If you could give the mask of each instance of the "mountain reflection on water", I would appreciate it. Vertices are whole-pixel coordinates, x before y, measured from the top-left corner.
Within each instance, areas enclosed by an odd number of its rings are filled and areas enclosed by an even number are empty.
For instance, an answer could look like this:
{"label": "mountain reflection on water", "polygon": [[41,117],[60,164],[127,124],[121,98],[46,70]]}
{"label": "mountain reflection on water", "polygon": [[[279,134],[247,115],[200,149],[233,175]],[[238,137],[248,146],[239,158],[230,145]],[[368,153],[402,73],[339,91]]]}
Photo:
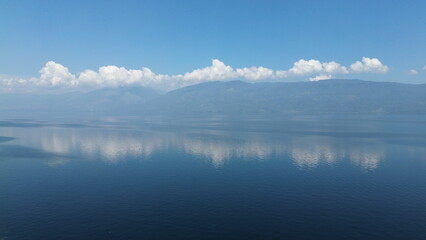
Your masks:
{"label": "mountain reflection on water", "polygon": [[[256,122],[241,130],[236,130],[231,126],[207,123],[202,126],[193,123],[179,126],[158,125],[154,127],[148,124],[135,124],[131,122],[110,120],[102,122],[93,122],[88,125],[77,125],[69,124],[65,125],[51,124],[38,125],[33,123],[28,127],[22,124],[8,125],[0,128],[0,135],[6,137],[13,137],[14,139],[2,144],[3,146],[16,145],[34,148],[52,154],[56,157],[44,158],[47,164],[54,166],[62,165],[75,159],[98,160],[113,164],[132,159],[147,160],[155,153],[167,150],[182,151],[195,157],[209,160],[214,167],[220,167],[233,159],[254,160],[266,160],[271,157],[289,159],[299,168],[313,168],[321,164],[333,165],[337,162],[347,160],[363,169],[371,170],[376,169],[385,158],[389,142],[394,143],[404,139],[407,135],[395,136],[378,132],[377,129],[362,129],[365,135],[359,135],[360,131],[355,131],[358,135],[342,134],[343,126],[335,125],[315,126],[316,131],[298,131],[290,123],[282,122],[274,125],[275,131],[267,131]],[[418,138],[423,139],[424,135],[414,135]],[[423,148],[416,148],[416,151],[423,151]],[[300,126],[305,130],[309,127]],[[232,124],[240,125],[237,121]]]}

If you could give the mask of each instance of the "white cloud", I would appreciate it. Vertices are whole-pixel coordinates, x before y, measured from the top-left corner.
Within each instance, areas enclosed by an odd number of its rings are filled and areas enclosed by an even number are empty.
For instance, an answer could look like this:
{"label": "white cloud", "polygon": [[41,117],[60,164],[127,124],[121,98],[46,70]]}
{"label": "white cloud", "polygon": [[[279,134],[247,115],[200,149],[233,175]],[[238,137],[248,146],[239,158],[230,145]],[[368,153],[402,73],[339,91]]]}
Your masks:
{"label": "white cloud", "polygon": [[372,58],[364,57],[363,56],[362,61],[358,61],[350,65],[350,68],[353,72],[358,73],[366,72],[367,73],[385,73],[389,71],[389,67],[385,65],[384,65],[376,58]]}
{"label": "white cloud", "polygon": [[294,75],[308,75],[318,73],[328,73],[333,74],[340,73],[344,74],[348,73],[348,72],[347,68],[333,61],[331,62],[327,62],[321,63],[320,61],[312,59],[310,60],[306,60],[302,59],[296,62],[295,62],[292,68],[288,70],[288,72]]}
{"label": "white cloud", "polygon": [[331,79],[332,77],[333,76],[329,75],[320,74],[320,75],[313,77],[309,78],[309,81],[318,81],[322,80]]}
{"label": "white cloud", "polygon": [[312,59],[307,61],[303,59],[299,60],[300,61],[295,62],[292,68],[287,71],[290,73],[296,75],[307,75],[317,73],[322,71],[322,64],[318,60],[314,60]]}
{"label": "white cloud", "polygon": [[80,84],[98,86],[116,86],[137,85],[155,87],[155,85],[159,85],[165,81],[171,78],[170,76],[158,74],[155,74],[151,69],[144,67],[141,69],[131,69],[129,70],[125,68],[112,65],[108,66],[99,67],[98,72],[91,70],[85,70],[78,74],[77,82]]}
{"label": "white cloud", "polygon": [[210,81],[220,81],[238,79],[250,81],[269,80],[279,81],[287,78],[314,75],[318,75],[307,78],[311,81],[317,81],[331,78],[331,75],[366,72],[371,73],[385,73],[390,69],[376,58],[371,58],[363,57],[362,61],[358,61],[352,64],[349,68],[334,61],[327,62],[323,62],[313,59],[307,60],[301,59],[293,63],[291,68],[284,70],[275,70],[261,66],[255,66],[239,68],[234,68],[217,59],[213,59],[211,65],[207,67],[196,69],[187,73],[174,75],[158,74],[146,67],[139,69],[129,69],[112,65],[104,66],[100,67],[97,71],[88,69],[76,74],[71,74],[67,67],[53,61],[49,61],[40,71],[40,77],[27,79],[4,77],[0,76],[0,85],[4,88],[8,88],[20,86],[24,87],[29,85],[45,87],[79,87],[84,86],[97,87],[137,85],[166,90],[170,90],[194,84]]}
{"label": "white cloud", "polygon": [[131,77],[130,71],[122,67],[119,67],[112,65],[108,66],[104,66],[99,68],[99,74],[101,78],[108,82],[123,82],[130,81]]}
{"label": "white cloud", "polygon": [[16,76],[0,75],[0,86],[11,87],[18,85],[28,84],[28,80]]}
{"label": "white cloud", "polygon": [[426,70],[426,64],[423,68],[423,70]]}
{"label": "white cloud", "polygon": [[40,77],[36,83],[36,84],[53,86],[64,85],[74,85],[77,83],[74,75],[69,72],[68,68],[60,64],[56,63],[52,61],[50,61],[46,63],[46,65],[38,72],[40,73]]}
{"label": "white cloud", "polygon": [[418,71],[414,69],[412,69],[408,71],[408,74],[413,75],[414,75],[418,74]]}
{"label": "white cloud", "polygon": [[236,71],[239,77],[249,80],[259,80],[263,79],[274,78],[275,77],[274,72],[274,70],[268,68],[262,67],[257,67],[253,66],[249,68],[247,68],[237,69]]}
{"label": "white cloud", "polygon": [[343,66],[340,65],[340,64],[333,61],[331,62],[327,62],[322,64],[323,68],[323,70],[325,73],[338,74],[347,74],[348,72],[347,68]]}
{"label": "white cloud", "polygon": [[200,69],[193,70],[192,72],[186,73],[182,76],[182,79],[186,81],[192,81],[194,80],[198,82],[205,81],[220,80],[233,79],[237,77],[238,76],[231,66],[229,66],[224,64],[224,63],[217,59],[213,59],[212,61],[212,65],[211,66]]}
{"label": "white cloud", "polygon": [[101,85],[103,82],[98,73],[92,70],[85,70],[79,74],[79,82],[85,84],[97,84]]}

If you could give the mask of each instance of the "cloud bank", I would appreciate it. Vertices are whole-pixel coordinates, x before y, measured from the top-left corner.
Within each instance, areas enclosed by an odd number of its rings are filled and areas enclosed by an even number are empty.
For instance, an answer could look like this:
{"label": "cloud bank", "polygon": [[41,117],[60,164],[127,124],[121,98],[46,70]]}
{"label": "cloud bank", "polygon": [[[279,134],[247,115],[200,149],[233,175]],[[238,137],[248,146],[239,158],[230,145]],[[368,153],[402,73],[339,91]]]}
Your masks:
{"label": "cloud bank", "polygon": [[139,69],[129,69],[112,65],[100,67],[97,71],[88,69],[78,73],[74,74],[69,71],[67,67],[53,61],[47,62],[43,68],[39,71],[40,76],[27,79],[7,77],[0,77],[0,86],[11,88],[18,87],[28,86],[49,88],[78,87],[103,87],[130,86],[132,85],[149,87],[157,89],[170,90],[199,83],[211,81],[222,81],[239,79],[254,82],[254,81],[269,80],[281,81],[290,78],[317,75],[307,78],[311,81],[317,81],[331,78],[336,74],[371,73],[385,73],[389,71],[389,67],[381,63],[380,59],[374,58],[363,57],[361,61],[357,61],[347,67],[333,61],[329,62],[323,62],[313,59],[307,60],[301,59],[293,63],[292,67],[286,70],[275,70],[260,66],[254,66],[234,69],[234,68],[217,59],[213,59],[211,66],[194,70],[183,74],[174,75],[160,74],[155,73],[150,69],[146,67]]}

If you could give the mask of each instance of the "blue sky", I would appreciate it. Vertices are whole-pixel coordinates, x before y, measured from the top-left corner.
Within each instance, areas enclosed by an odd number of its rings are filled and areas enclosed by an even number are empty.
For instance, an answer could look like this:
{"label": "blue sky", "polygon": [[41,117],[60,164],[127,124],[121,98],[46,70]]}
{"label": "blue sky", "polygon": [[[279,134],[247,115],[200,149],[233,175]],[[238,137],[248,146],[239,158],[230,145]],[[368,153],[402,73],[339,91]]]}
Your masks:
{"label": "blue sky", "polygon": [[[351,71],[344,75],[323,73],[323,75],[344,78],[359,78],[369,80],[426,83],[426,71],[422,69],[426,64],[426,1],[331,1],[178,1],[49,1],[11,1],[0,0],[0,74],[4,76],[18,76],[23,78],[40,77],[39,71],[50,61],[65,67],[73,75],[70,79],[87,69],[98,71],[99,67],[112,65],[128,69],[139,69],[147,67],[157,74],[178,75],[210,66],[215,58],[235,69],[254,66],[260,66],[275,70],[290,70],[299,59],[315,59],[322,63],[334,61],[350,69],[350,65],[357,61],[362,61],[362,57],[376,58],[389,69],[385,72]],[[306,80],[315,74],[288,76],[286,80]],[[407,74],[410,69],[416,70],[418,74]]]}

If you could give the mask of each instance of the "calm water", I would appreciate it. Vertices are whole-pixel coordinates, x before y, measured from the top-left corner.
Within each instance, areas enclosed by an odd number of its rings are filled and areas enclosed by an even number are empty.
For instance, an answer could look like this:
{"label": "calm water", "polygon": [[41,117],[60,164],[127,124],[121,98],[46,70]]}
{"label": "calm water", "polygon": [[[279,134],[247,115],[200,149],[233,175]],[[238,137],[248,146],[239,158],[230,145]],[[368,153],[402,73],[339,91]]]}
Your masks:
{"label": "calm water", "polygon": [[25,119],[2,116],[0,123],[0,240],[27,239],[276,239],[426,239],[426,116],[390,116],[320,117],[298,116],[267,119],[252,117],[231,118],[221,117],[180,118],[152,117],[58,117]]}

